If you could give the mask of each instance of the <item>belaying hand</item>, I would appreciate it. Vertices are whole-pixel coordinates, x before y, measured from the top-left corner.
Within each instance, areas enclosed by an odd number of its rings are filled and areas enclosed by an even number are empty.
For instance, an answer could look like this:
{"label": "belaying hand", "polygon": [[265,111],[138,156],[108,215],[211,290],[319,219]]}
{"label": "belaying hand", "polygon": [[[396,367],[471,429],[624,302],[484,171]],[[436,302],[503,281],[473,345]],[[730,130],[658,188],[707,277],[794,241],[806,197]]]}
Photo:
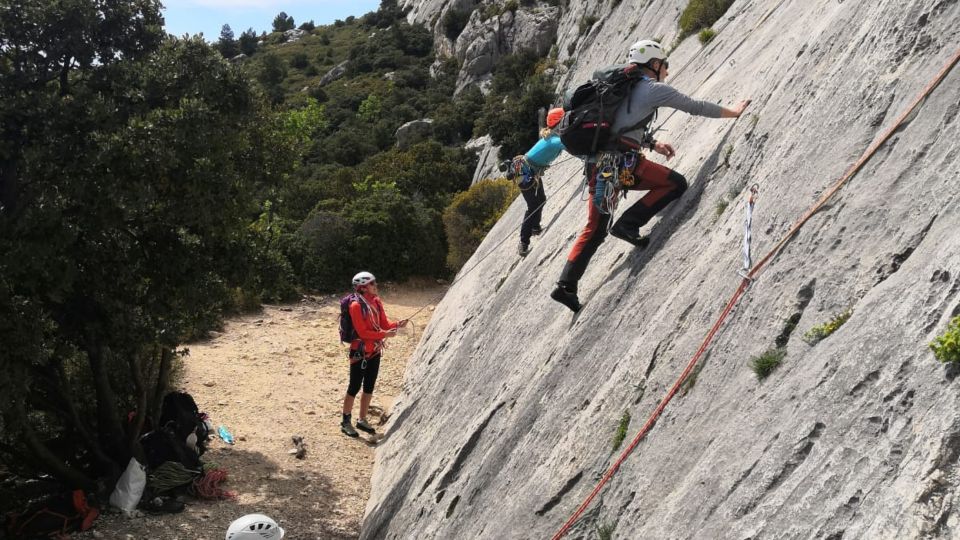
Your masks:
{"label": "belaying hand", "polygon": [[675,153],[674,149],[671,144],[657,142],[654,146],[654,151],[666,157],[668,160],[674,157]]}
{"label": "belaying hand", "polygon": [[402,328],[406,326],[409,321],[408,319],[404,319],[399,321],[398,322],[398,328]]}

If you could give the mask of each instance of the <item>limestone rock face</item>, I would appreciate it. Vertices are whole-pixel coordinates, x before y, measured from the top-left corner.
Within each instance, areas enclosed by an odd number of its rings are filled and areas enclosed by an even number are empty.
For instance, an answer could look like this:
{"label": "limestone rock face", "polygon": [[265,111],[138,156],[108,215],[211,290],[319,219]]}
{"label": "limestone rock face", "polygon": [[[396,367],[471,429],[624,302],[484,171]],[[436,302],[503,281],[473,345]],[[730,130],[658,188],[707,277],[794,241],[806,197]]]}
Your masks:
{"label": "limestone rock face", "polygon": [[[852,2],[737,1],[715,27],[718,36],[706,47],[689,38],[672,51],[670,84],[685,93],[728,106],[748,97],[754,102],[740,119],[706,119],[660,109],[657,138],[675,145],[675,159],[650,158],[685,175],[690,188],[641,230],[652,239],[644,251],[609,236],[599,248],[578,287],[585,308],[576,316],[548,297],[588,213],[580,189],[582,163],[565,155],[545,174],[544,230],[523,259],[514,250],[525,204],[520,199],[511,206],[458,276],[422,336],[376,456],[376,467],[361,538],[548,539],[561,527],[637,433],[689,363],[738,285],[747,189],[759,185],[752,226],[754,261],[769,253],[797,221],[895,120],[959,48],[960,3],[940,0]],[[654,539],[754,538],[917,539],[960,537],[957,490],[960,479],[960,377],[934,360],[928,344],[960,310],[960,67],[955,67],[924,103],[830,201],[768,263],[727,318],[694,373],[575,526],[569,538],[594,538],[598,526],[616,525],[615,537]],[[604,7],[592,28],[580,35],[581,4],[572,2],[559,21],[560,62],[572,42],[575,59],[559,90],[584,80],[599,66],[622,62],[631,42],[654,35],[671,43],[685,0],[626,0]],[[782,364],[761,382],[750,369],[750,359],[779,345],[786,351]],[[811,346],[804,333],[850,308],[852,315],[834,334]],[[626,440],[615,450],[612,440],[627,412]],[[442,2],[410,0],[418,17]],[[634,192],[620,202],[619,215],[643,194]]]}
{"label": "limestone rock face", "polygon": [[432,129],[433,119],[420,119],[407,122],[399,127],[395,134],[397,141],[397,148],[404,149],[429,137],[432,133]]}
{"label": "limestone rock face", "polygon": [[457,93],[468,85],[480,83],[489,77],[496,62],[503,56],[520,52],[522,50],[530,50],[541,56],[548,54],[556,36],[559,8],[548,7],[528,11],[520,9],[514,12],[509,10],[484,20],[481,8],[472,12],[467,25],[457,38],[454,47],[454,54],[461,63],[462,67],[457,82]]}
{"label": "limestone rock face", "polygon": [[484,136],[469,140],[465,146],[467,149],[476,151],[478,156],[478,161],[471,184],[475,184],[480,180],[502,176],[498,169],[498,158],[499,146],[493,145],[491,137],[488,134]]}
{"label": "limestone rock face", "polygon": [[318,83],[319,86],[325,86],[340,78],[345,74],[348,61],[344,61],[329,70],[320,80]]}

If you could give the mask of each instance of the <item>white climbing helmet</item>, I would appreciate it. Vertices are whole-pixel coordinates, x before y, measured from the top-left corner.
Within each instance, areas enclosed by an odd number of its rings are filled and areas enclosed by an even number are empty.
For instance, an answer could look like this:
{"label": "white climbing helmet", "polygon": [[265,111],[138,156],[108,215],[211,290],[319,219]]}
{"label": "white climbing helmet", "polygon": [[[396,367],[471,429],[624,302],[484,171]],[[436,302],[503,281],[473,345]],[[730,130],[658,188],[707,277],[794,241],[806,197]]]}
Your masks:
{"label": "white climbing helmet", "polygon": [[652,60],[657,59],[663,60],[667,58],[667,54],[658,42],[651,40],[639,40],[630,47],[628,57],[628,61],[632,63],[642,64],[646,64]]}
{"label": "white climbing helmet", "polygon": [[376,280],[375,276],[369,272],[364,271],[355,275],[352,280],[352,283],[355,289],[368,284]]}
{"label": "white climbing helmet", "polygon": [[225,540],[281,540],[285,534],[283,529],[271,518],[262,514],[248,514],[232,522],[229,527],[226,534]]}

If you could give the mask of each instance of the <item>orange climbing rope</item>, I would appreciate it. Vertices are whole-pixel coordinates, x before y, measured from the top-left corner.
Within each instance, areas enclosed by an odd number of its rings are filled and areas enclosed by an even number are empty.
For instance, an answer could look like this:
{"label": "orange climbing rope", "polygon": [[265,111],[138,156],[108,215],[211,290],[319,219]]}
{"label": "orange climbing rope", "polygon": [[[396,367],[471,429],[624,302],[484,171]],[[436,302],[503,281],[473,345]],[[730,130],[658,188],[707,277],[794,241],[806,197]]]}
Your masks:
{"label": "orange climbing rope", "polygon": [[639,443],[652,428],[658,418],[702,356],[727,317],[750,284],[767,264],[815,213],[821,209],[826,203],[878,150],[942,81],[960,59],[959,49],[936,76],[882,136],[868,148],[856,163],[829,189],[820,198],[787,232],[783,238],[760,260],[753,267],[743,279],[717,320],[711,328],[701,345],[666,395],[660,402],[633,440],[616,461],[606,472],[593,490],[552,538],[558,540],[567,533]]}

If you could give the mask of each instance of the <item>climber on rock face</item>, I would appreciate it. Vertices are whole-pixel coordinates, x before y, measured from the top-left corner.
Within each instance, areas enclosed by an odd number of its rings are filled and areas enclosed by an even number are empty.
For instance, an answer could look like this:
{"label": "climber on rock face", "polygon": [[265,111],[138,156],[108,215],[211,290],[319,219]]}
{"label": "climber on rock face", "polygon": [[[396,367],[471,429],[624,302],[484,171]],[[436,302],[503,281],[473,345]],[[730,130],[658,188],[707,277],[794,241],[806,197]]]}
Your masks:
{"label": "climber on rock face", "polygon": [[553,128],[559,123],[563,116],[564,112],[562,108],[552,108],[546,116],[546,127],[540,133],[540,140],[524,155],[514,159],[510,164],[511,173],[521,175],[518,185],[522,195],[527,205],[520,231],[519,256],[526,256],[529,252],[529,245],[531,236],[541,234],[541,219],[543,207],[546,201],[546,197],[541,178],[547,168],[564,149],[559,137],[553,132]]}
{"label": "climber on rock face", "polygon": [[[612,235],[642,249],[646,247],[649,239],[639,234],[639,229],[655,215],[681,196],[687,187],[686,179],[680,173],[645,158],[639,149],[648,148],[670,159],[676,154],[671,144],[655,141],[648,129],[658,107],[665,106],[695,115],[716,118],[735,118],[740,116],[749,104],[749,100],[740,101],[734,108],[726,108],[707,101],[695,100],[679,92],[663,82],[669,74],[667,56],[660,44],[651,40],[642,40],[633,44],[629,50],[627,70],[640,69],[629,91],[613,113],[609,139],[598,146],[594,135],[594,152],[585,156],[587,162],[586,171],[590,195],[588,199],[588,221],[568,255],[566,264],[551,297],[576,312],[581,308],[576,288],[591,258],[605,238],[612,215],[611,209],[605,207],[603,190],[597,187],[598,181],[620,180],[618,189],[643,190],[648,192],[622,214],[609,230]],[[571,144],[567,144],[568,151],[575,153]],[[572,111],[568,110],[566,115],[573,118]],[[614,200],[619,191],[613,191]]]}

